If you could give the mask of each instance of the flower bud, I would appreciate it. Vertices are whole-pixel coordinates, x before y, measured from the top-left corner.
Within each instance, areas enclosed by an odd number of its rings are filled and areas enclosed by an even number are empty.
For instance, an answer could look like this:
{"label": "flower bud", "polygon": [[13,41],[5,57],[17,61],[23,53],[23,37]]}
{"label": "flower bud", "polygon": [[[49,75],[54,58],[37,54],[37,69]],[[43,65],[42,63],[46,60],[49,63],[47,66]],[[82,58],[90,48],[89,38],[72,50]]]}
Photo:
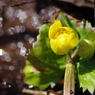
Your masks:
{"label": "flower bud", "polygon": [[78,55],[84,59],[88,59],[92,57],[94,54],[94,43],[92,41],[85,39],[83,40],[79,43]]}
{"label": "flower bud", "polygon": [[52,51],[58,55],[63,55],[67,53],[77,45],[79,40],[78,35],[76,32],[76,30],[75,32],[72,28],[68,27],[62,27],[62,25],[60,21],[58,20],[56,20],[53,25],[52,24],[49,30],[50,45],[52,50],[54,50]]}

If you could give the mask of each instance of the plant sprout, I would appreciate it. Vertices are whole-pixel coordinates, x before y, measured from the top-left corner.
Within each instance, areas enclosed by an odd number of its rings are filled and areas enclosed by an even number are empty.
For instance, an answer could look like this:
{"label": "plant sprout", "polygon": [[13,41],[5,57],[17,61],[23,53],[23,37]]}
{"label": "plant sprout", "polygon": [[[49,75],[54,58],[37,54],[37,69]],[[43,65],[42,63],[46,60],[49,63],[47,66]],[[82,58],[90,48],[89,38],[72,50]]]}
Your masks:
{"label": "plant sprout", "polygon": [[[33,48],[31,49],[31,53],[28,55],[25,68],[24,67],[25,78],[25,82],[29,85],[37,86],[42,90],[46,89],[49,86],[54,87],[60,78],[64,75],[63,91],[63,95],[74,95],[75,93],[75,79],[77,84],[79,81],[79,87],[82,87],[83,91],[83,92],[88,89],[89,92],[92,93],[94,92],[95,86],[95,42],[95,33],[92,26],[91,25],[87,20],[84,25],[82,24],[81,23],[78,27],[77,24],[74,20],[67,19],[69,18],[62,13],[59,13],[54,23],[49,23],[45,24],[41,27],[39,31],[39,35],[37,36],[37,40],[34,44],[33,42]],[[77,72],[77,81],[75,78],[75,69]]]}

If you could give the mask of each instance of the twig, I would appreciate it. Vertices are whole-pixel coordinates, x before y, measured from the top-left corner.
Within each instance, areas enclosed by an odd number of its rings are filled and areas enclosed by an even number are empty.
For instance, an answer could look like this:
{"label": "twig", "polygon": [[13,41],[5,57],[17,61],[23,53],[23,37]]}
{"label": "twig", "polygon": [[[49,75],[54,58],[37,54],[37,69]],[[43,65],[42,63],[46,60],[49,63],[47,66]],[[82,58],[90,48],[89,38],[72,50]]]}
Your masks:
{"label": "twig", "polygon": [[19,4],[10,5],[4,4],[1,5],[4,7],[10,7],[8,6],[13,7],[22,6],[27,4],[37,2],[36,0],[32,0],[34,1],[27,2],[23,2]]}
{"label": "twig", "polygon": [[47,92],[45,91],[31,90],[29,89],[23,89],[22,92],[24,93],[31,94],[36,95],[34,94],[39,95],[47,95]]}
{"label": "twig", "polygon": [[35,95],[62,95],[62,91],[58,91],[56,92],[52,90],[45,91],[33,90],[27,89],[23,89],[22,92],[25,93]]}

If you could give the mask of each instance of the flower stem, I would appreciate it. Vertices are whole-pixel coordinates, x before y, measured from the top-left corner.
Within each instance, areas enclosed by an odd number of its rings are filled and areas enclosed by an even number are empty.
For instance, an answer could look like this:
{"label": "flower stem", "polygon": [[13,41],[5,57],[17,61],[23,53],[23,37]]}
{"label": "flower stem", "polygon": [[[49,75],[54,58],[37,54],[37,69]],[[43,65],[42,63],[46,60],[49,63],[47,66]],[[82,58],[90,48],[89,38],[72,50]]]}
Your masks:
{"label": "flower stem", "polygon": [[75,86],[74,81],[74,64],[70,63],[67,63],[66,66],[65,74],[64,83],[64,91],[63,89],[64,93],[63,95],[74,95]]}

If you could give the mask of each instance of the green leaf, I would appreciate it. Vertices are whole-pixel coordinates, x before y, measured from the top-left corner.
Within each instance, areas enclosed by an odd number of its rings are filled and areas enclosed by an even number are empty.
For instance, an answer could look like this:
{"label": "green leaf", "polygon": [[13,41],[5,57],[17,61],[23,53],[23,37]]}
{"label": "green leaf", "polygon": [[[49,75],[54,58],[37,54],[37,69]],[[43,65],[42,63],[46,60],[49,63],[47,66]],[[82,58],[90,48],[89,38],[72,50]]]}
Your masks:
{"label": "green leaf", "polygon": [[[84,92],[87,88],[89,92],[92,93],[93,93],[93,92],[95,88],[95,56],[91,57],[93,58],[88,59],[84,59],[80,58],[79,62],[77,63],[78,77],[79,83],[81,88],[82,86],[83,90]],[[91,25],[87,20],[85,23],[85,24],[78,27],[78,31],[80,36],[80,41],[84,40],[85,39],[92,41],[94,44],[94,52],[95,50],[95,33],[92,26]],[[83,53],[85,53],[84,51]]]}
{"label": "green leaf", "polygon": [[59,14],[56,19],[60,20],[63,26],[71,27],[73,29],[78,33],[76,22],[74,20],[70,20],[67,16],[62,13],[59,13]]}
{"label": "green leaf", "polygon": [[94,46],[95,44],[95,31],[94,33],[95,29],[93,31],[93,27],[91,26],[91,22],[90,24],[87,20],[83,26],[82,24],[79,28],[78,26],[78,30],[80,37],[80,41],[84,39],[90,40],[94,42]]}
{"label": "green leaf", "polygon": [[56,69],[58,70],[51,70],[43,71],[41,72],[37,70],[31,65],[29,61],[25,62],[27,63],[26,67],[24,68],[24,72],[26,76],[25,77],[25,82],[30,85],[36,86],[40,86],[38,87],[42,90],[46,88],[50,85],[52,85],[52,83],[56,84],[56,82],[60,79],[63,74],[63,71],[61,70]]}
{"label": "green leaf", "polygon": [[39,31],[39,35],[37,37],[37,41],[32,45],[34,46],[32,50],[31,48],[31,53],[28,57],[27,59],[28,59],[33,66],[41,70],[52,69],[59,69],[57,68],[62,69],[64,69],[66,60],[65,57],[65,56],[60,55],[62,56],[57,55],[51,50],[49,42],[48,33],[50,25],[48,24],[46,24],[42,26]]}
{"label": "green leaf", "polygon": [[[52,84],[58,81],[62,75],[64,71],[66,60],[65,56],[60,55],[60,56],[55,54],[51,49],[50,46],[49,42],[48,33],[50,25],[51,24],[45,24],[40,28],[39,33],[39,35],[37,37],[37,41],[33,44],[33,48],[31,49],[31,53],[27,58],[27,59],[30,63],[30,65],[26,64],[26,66],[24,70],[25,76],[25,82],[30,85],[30,84],[35,86],[39,86],[41,90],[42,89],[44,89],[45,88],[51,84]],[[34,67],[41,71],[42,72],[36,73],[30,72],[29,68],[33,69],[31,68]]]}
{"label": "green leaf", "polygon": [[94,92],[95,86],[95,55],[93,58],[86,60],[88,59],[82,60],[84,59],[80,59],[80,62],[77,63],[78,77],[80,87],[82,87],[84,92],[86,90],[88,89],[89,92],[92,93]]}
{"label": "green leaf", "polygon": [[65,26],[71,27],[72,25],[70,21],[67,16],[62,13],[59,13],[59,14],[56,19],[61,21],[62,25]]}

